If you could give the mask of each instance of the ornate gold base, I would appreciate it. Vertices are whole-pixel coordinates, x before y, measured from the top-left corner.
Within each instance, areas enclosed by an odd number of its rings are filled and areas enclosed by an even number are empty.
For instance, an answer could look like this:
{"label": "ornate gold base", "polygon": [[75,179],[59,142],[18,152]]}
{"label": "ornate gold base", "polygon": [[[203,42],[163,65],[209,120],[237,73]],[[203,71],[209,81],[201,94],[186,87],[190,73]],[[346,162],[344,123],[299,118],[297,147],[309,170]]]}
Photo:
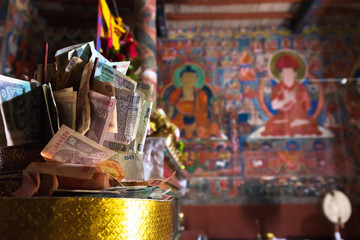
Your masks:
{"label": "ornate gold base", "polygon": [[172,239],[173,223],[173,206],[171,201],[165,201],[142,199],[95,198],[86,197],[80,198],[72,198],[68,197],[62,198],[50,197],[48,198],[0,198],[0,233],[1,239],[42,239],[53,240],[68,239],[104,239],[109,240],[114,239],[143,240],[147,239],[166,240]]}

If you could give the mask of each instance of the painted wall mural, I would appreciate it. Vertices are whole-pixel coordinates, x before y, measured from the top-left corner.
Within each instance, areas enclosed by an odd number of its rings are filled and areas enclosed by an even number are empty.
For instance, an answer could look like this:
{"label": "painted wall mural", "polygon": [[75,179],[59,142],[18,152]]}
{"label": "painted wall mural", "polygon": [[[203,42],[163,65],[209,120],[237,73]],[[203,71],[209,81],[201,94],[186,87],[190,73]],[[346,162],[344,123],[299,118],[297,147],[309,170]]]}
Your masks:
{"label": "painted wall mural", "polygon": [[360,74],[360,33],[349,28],[320,30],[315,27],[309,27],[300,35],[293,35],[281,28],[257,28],[217,29],[202,27],[204,28],[174,29],[169,31],[169,39],[159,39],[157,52],[159,83],[158,92],[159,96],[158,107],[164,108],[170,119],[179,127],[188,159],[186,168],[189,178],[189,190],[191,194],[184,198],[184,203],[239,203],[258,195],[261,202],[276,198],[280,201],[311,202],[321,193],[335,187],[345,191],[355,198],[360,196],[359,178],[355,174],[360,172],[360,81],[356,81]]}
{"label": "painted wall mural", "polygon": [[[37,14],[37,10],[29,0],[8,0],[3,3],[2,7],[8,6],[6,13],[5,23],[1,47],[0,57],[1,67],[0,72],[1,74],[20,77],[22,73],[33,77],[33,71],[34,73],[36,63],[41,62],[42,56],[42,44],[38,44],[39,42],[43,42],[44,22]],[[3,9],[1,11],[3,15]]]}

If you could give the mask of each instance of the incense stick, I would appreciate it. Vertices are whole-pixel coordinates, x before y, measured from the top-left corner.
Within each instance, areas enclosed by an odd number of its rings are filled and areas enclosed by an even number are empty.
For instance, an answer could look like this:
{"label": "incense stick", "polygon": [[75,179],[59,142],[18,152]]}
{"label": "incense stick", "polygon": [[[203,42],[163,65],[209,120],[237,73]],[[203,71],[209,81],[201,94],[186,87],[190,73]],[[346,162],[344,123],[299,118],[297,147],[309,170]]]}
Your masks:
{"label": "incense stick", "polygon": [[43,61],[42,78],[42,84],[46,84],[47,82],[47,66],[48,50],[48,43],[46,42],[44,42],[44,47],[43,51],[44,49],[43,56]]}

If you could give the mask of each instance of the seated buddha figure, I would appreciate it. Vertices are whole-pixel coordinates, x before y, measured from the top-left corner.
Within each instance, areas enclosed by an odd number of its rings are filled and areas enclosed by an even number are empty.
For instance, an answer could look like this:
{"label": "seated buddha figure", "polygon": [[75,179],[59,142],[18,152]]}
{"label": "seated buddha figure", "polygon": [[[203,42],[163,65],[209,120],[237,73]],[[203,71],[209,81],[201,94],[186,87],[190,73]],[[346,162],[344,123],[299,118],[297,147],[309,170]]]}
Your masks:
{"label": "seated buddha figure", "polygon": [[205,85],[205,84],[201,87],[197,85],[199,78],[197,71],[194,70],[192,65],[187,65],[185,69],[180,74],[180,82],[181,86],[176,89],[174,85],[167,89],[169,100],[169,109],[168,114],[172,122],[179,127],[182,137],[188,138],[208,138],[212,136],[219,136],[220,130],[219,125],[210,119],[210,101],[213,94],[210,88]]}
{"label": "seated buddha figure", "polygon": [[299,61],[293,56],[289,54],[285,54],[280,56],[275,64],[276,71],[279,71],[280,82],[273,88],[271,95],[271,106],[273,110],[277,110],[277,113],[270,118],[265,125],[265,130],[260,134],[263,136],[279,136],[310,135],[321,135],[316,121],[309,116],[308,111],[311,107],[311,100],[307,88],[296,79],[297,75],[297,71],[300,67]]}

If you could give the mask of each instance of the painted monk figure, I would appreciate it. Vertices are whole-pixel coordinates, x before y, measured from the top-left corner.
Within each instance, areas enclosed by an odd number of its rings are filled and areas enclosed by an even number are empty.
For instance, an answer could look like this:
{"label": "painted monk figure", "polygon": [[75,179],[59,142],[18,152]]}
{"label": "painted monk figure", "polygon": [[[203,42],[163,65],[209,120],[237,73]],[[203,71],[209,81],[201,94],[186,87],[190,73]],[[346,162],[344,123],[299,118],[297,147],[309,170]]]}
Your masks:
{"label": "painted monk figure", "polygon": [[315,120],[309,117],[308,112],[311,107],[311,101],[306,87],[298,81],[296,81],[297,71],[300,67],[298,60],[290,54],[283,54],[276,62],[275,68],[280,71],[280,81],[274,88],[271,95],[271,105],[274,110],[277,110],[277,114],[272,117],[265,125],[265,130],[260,134],[263,136],[283,136],[288,135],[292,136],[297,135],[321,135]]}

